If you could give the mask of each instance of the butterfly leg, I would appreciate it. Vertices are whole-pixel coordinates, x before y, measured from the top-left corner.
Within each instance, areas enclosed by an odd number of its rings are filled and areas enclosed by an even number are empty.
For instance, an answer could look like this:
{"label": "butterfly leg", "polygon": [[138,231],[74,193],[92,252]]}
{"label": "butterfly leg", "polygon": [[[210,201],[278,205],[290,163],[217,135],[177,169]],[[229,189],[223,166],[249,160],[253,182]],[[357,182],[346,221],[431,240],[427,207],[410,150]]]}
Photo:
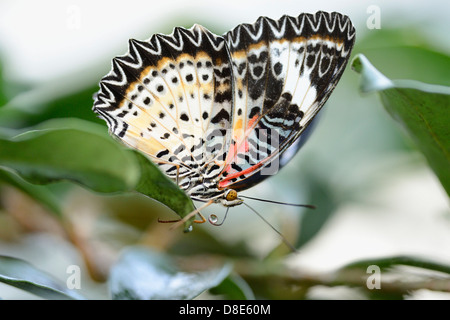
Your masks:
{"label": "butterfly leg", "polygon": [[175,220],[162,220],[158,219],[158,222],[163,223],[174,223],[171,227],[171,229],[177,228],[177,227],[182,225],[182,224],[190,219],[197,214],[199,215],[201,220],[195,220],[192,222],[197,223],[203,223],[207,221],[200,211],[213,203],[213,200],[210,200],[199,208],[197,208],[181,219]]}
{"label": "butterfly leg", "polygon": [[[165,220],[161,220],[163,219],[158,218],[158,222],[161,223],[173,223],[182,222],[180,221],[185,222],[185,220],[183,219]],[[202,223],[206,222],[206,218],[199,212],[198,213],[199,215],[201,220],[195,220],[192,222],[197,223]]]}

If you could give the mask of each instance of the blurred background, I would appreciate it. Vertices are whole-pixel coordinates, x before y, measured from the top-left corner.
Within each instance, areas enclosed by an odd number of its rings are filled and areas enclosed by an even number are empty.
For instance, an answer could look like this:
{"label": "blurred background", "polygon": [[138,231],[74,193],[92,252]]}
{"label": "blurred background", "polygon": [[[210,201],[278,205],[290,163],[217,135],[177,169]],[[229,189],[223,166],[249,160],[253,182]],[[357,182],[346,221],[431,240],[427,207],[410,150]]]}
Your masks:
{"label": "blurred background", "polygon": [[[252,212],[243,206],[232,208],[224,225],[219,227],[206,224],[195,227],[192,233],[174,235],[167,226],[155,223],[155,217],[171,219],[174,213],[152,200],[136,194],[114,195],[97,194],[67,182],[48,186],[60,199],[65,213],[88,243],[81,247],[65,238],[57,221],[29,197],[7,185],[0,185],[0,254],[19,257],[65,281],[67,265],[76,264],[85,269],[82,290],[89,298],[107,298],[104,281],[109,267],[123,247],[136,243],[145,243],[160,250],[180,254],[222,254],[234,257],[243,256],[264,259],[272,255],[282,256],[285,263],[313,273],[327,273],[343,265],[362,259],[398,255],[413,255],[450,264],[450,218],[447,195],[422,156],[408,137],[384,110],[376,94],[361,95],[358,90],[359,77],[348,65],[344,76],[322,111],[313,135],[293,160],[275,176],[245,192],[249,196],[293,203],[316,204],[317,210],[302,209],[247,200],[253,207],[300,249],[300,254],[289,254],[277,234]],[[92,113],[92,96],[98,89],[98,82],[110,69],[111,58],[126,53],[129,38],[145,40],[155,33],[169,34],[175,26],[191,27],[195,22],[220,35],[241,23],[251,23],[263,15],[275,19],[285,14],[295,16],[303,12],[337,11],[349,16],[355,25],[357,36],[353,54],[362,53],[384,74],[393,79],[412,79],[435,84],[450,85],[449,55],[450,51],[449,22],[450,3],[445,0],[413,1],[271,1],[172,1],[90,1],[44,0],[38,1],[0,0],[0,65],[4,86],[0,95],[9,104],[0,113],[0,126],[12,130],[27,128],[51,118],[76,117],[107,126]],[[339,288],[318,287],[308,293],[308,298],[360,298],[360,293]],[[3,299],[36,298],[17,289],[0,284],[0,295]],[[450,294],[433,292],[425,289],[411,293],[410,298],[450,298]],[[217,206],[204,212],[223,217],[225,208]]]}

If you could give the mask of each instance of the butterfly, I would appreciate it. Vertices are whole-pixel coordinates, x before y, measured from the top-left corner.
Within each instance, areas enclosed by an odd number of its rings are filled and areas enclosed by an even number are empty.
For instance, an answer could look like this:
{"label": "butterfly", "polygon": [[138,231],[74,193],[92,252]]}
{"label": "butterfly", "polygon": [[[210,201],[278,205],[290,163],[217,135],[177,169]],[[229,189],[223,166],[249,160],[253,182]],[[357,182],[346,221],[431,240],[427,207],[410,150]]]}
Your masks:
{"label": "butterfly", "polygon": [[208,203],[218,203],[228,207],[239,205],[245,201],[237,193],[255,185],[274,174],[290,160],[304,143],[312,121],[329,97],[344,71],[355,40],[355,30],[349,18],[339,13],[328,13],[320,11],[313,14],[302,13],[298,17],[284,16],[276,20],[261,16],[254,24],[241,24],[222,36],[216,35],[198,24],[189,29],[176,27],[171,35],[156,34],[146,41],[130,39],[128,53],[112,59],[112,69],[100,82],[93,109],[107,124],[111,133],[128,146],[138,150],[148,157],[192,199]]}

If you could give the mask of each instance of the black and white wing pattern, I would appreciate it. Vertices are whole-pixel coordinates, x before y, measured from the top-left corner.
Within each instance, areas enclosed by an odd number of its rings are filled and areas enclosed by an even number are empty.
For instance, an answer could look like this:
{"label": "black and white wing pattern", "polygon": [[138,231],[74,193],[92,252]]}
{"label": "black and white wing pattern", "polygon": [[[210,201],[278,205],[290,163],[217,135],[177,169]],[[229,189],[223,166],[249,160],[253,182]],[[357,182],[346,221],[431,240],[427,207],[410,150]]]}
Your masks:
{"label": "black and white wing pattern", "polygon": [[288,161],[294,152],[285,151],[299,148],[304,132],[326,101],[339,80],[349,59],[355,38],[355,30],[349,18],[339,13],[318,12],[314,14],[301,14],[297,17],[284,16],[277,21],[262,16],[253,24],[242,24],[222,36],[215,35],[203,27],[196,25],[189,29],[175,28],[171,35],[156,34],[146,41],[130,40],[128,54],[113,59],[111,72],[102,79],[93,110],[107,122],[111,133],[129,146],[139,150],[160,166],[163,171],[194,199],[204,201],[214,200],[225,205],[232,205],[225,195],[228,189],[243,190],[261,181],[274,171],[266,169],[277,163],[277,169]]}
{"label": "black and white wing pattern", "polygon": [[[317,12],[316,14],[302,14],[297,17],[284,16],[276,21],[262,16],[253,24],[241,24],[224,36],[230,51],[233,68],[234,83],[233,144],[235,148],[230,150],[229,161],[224,170],[228,175],[219,183],[222,188],[244,189],[275,173],[289,159],[283,158],[283,152],[288,148],[298,148],[300,144],[299,138],[325,103],[341,77],[349,58],[355,39],[355,31],[349,18],[338,13]],[[296,152],[289,152],[290,157]],[[264,174],[259,173],[263,169]]]}
{"label": "black and white wing pattern", "polygon": [[231,129],[232,91],[231,65],[225,41],[222,37],[213,34],[199,25],[195,25],[192,29],[176,28],[170,36],[156,34],[147,41],[130,40],[128,54],[113,59],[112,71],[101,80],[99,93],[94,104],[94,109],[107,123],[111,133],[130,147],[138,149],[159,165],[168,176],[179,181],[181,187],[187,189],[195,185],[195,180],[205,176],[202,172],[206,162],[217,157],[219,152],[224,152],[227,137],[226,132]]}

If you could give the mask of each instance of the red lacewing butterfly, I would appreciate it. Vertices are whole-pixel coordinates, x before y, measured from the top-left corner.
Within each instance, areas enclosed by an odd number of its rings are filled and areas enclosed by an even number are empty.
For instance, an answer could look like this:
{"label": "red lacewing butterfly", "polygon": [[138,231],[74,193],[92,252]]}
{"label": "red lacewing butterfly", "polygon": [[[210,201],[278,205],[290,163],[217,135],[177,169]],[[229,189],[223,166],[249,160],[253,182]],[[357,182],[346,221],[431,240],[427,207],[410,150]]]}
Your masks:
{"label": "red lacewing butterfly", "polygon": [[[229,208],[244,202],[237,192],[247,189],[274,174],[292,158],[305,141],[310,123],[326,101],[337,84],[349,59],[355,38],[355,30],[349,18],[339,13],[328,13],[320,11],[314,14],[301,14],[297,17],[283,16],[278,21],[262,16],[253,24],[242,24],[221,36],[212,33],[198,24],[189,29],[178,27],[169,35],[156,34],[146,41],[130,40],[128,54],[112,59],[112,70],[100,81],[100,89],[95,98],[93,110],[107,122],[111,134],[117,137],[125,144],[140,151],[148,157],[192,199],[207,203],[202,208],[212,203],[219,203]],[[198,210],[180,221],[191,218]]]}

